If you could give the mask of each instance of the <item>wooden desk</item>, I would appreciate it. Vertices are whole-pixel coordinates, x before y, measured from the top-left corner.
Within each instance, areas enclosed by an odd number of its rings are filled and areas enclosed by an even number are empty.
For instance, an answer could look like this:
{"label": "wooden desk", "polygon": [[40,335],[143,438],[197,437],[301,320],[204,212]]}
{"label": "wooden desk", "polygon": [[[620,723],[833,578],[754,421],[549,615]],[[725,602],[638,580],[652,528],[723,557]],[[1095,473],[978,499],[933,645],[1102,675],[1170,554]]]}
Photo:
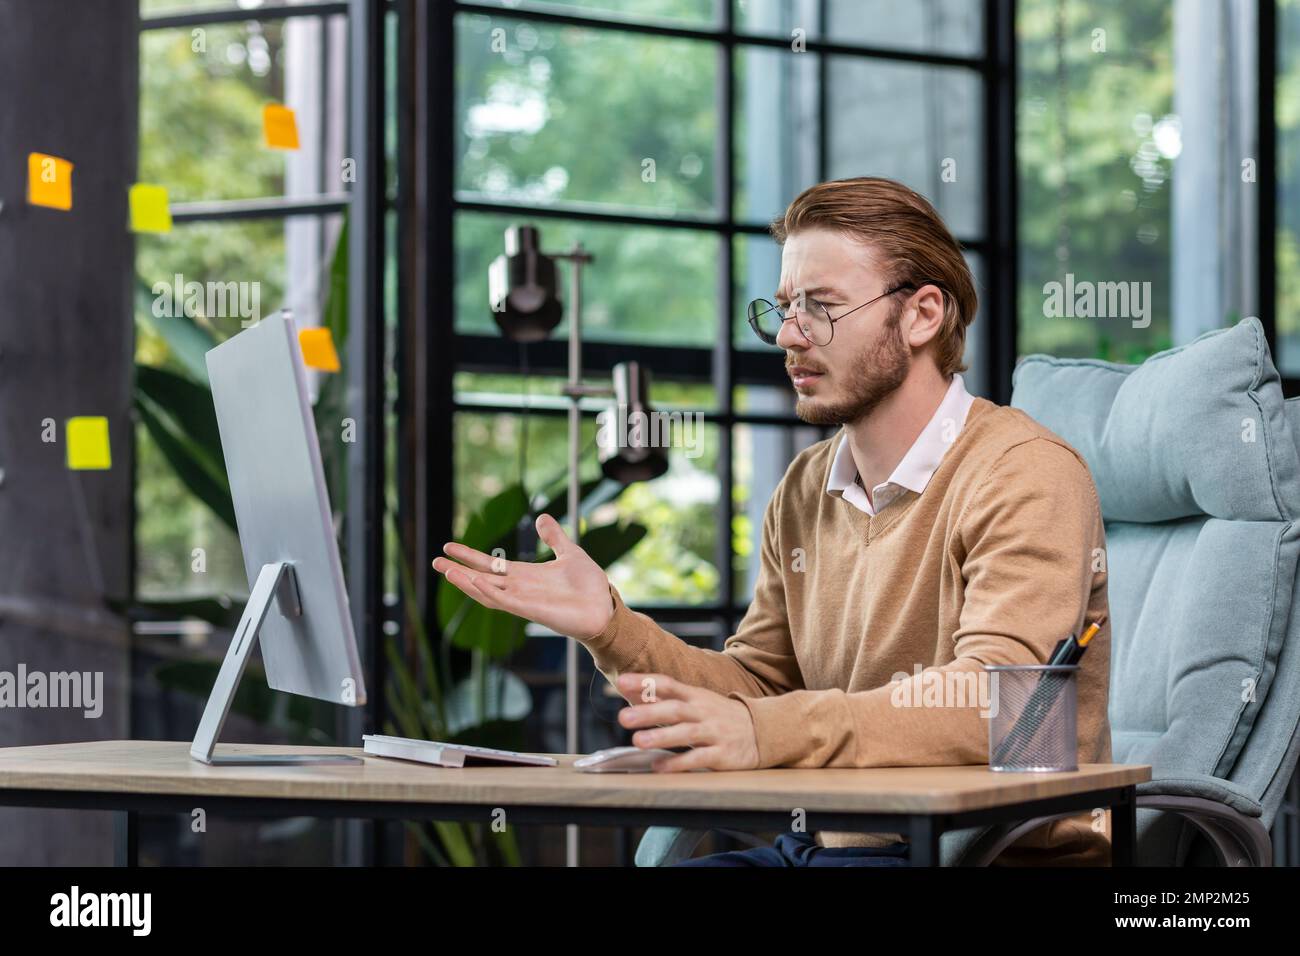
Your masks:
{"label": "wooden desk", "polygon": [[571,770],[572,756],[557,755],[561,766],[440,768],[364,755],[360,749],[224,744],[219,753],[346,753],[365,757],[363,765],[208,766],[189,757],[189,742],[100,741],[0,749],[0,805],[120,811],[117,859],[123,865],[135,864],[136,813],[188,813],[199,805],[209,813],[324,817],[488,821],[494,808],[504,808],[511,824],[666,825],[701,829],[786,830],[794,808],[804,809],[808,833],[818,830],[903,833],[911,838],[913,866],[937,864],[939,835],[949,830],[1103,806],[1112,808],[1112,852],[1116,865],[1132,865],[1137,783],[1151,779],[1146,765],[1090,764],[1073,773],[993,773],[985,766],[862,769],[770,770],[673,774],[585,774]]}

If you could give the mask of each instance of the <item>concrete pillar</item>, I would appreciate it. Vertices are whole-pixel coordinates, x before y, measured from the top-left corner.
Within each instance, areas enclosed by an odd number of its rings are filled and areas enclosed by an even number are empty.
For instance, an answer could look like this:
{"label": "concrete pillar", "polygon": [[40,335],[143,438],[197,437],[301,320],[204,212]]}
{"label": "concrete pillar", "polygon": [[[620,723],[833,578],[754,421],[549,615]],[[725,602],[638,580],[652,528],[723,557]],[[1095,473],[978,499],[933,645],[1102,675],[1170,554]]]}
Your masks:
{"label": "concrete pillar", "polygon": [[[125,624],[105,608],[104,597],[127,598],[132,592],[132,309],[133,243],[127,229],[127,192],[136,167],[138,37],[135,0],[0,1],[0,328],[0,670],[102,672],[103,712],[94,720],[73,709],[0,709],[0,746],[129,737],[129,636]],[[108,813],[0,809],[0,865],[111,864],[113,820]],[[109,420],[112,466],[108,471],[69,471],[65,465],[67,417],[101,415]],[[27,205],[28,153],[36,151],[72,161],[73,208],[66,212]],[[56,422],[57,442],[42,442],[42,420]]]}

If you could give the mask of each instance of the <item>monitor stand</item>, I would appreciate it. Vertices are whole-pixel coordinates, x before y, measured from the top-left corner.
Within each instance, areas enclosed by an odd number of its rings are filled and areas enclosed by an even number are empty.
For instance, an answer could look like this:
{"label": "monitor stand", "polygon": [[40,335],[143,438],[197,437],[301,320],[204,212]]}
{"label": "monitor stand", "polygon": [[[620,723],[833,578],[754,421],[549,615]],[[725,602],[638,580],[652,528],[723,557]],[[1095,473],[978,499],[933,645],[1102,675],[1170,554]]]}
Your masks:
{"label": "monitor stand", "polygon": [[260,629],[274,599],[283,615],[290,618],[302,616],[302,607],[295,573],[289,561],[265,564],[259,572],[243,614],[236,629],[201,718],[190,752],[193,759],[211,765],[359,764],[363,762],[359,757],[347,755],[239,754],[214,756],[214,749],[236,693],[237,688],[258,637]]}

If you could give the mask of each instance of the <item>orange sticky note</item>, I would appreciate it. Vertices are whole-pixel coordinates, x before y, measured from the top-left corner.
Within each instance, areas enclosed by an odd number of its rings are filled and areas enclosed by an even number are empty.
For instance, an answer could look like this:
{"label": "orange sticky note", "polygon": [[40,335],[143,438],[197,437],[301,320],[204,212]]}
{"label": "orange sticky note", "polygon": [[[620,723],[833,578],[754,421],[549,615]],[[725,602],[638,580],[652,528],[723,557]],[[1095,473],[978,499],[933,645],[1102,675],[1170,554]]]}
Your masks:
{"label": "orange sticky note", "polygon": [[74,165],[65,159],[45,154],[33,152],[29,154],[28,201],[31,205],[48,207],[63,210],[70,210],[72,206],[72,195],[71,178]]}
{"label": "orange sticky note", "polygon": [[111,462],[108,419],[102,416],[73,417],[66,421],[65,434],[67,445],[67,467],[73,470],[108,470],[111,466]]}
{"label": "orange sticky note", "polygon": [[263,118],[265,142],[268,147],[289,150],[299,150],[299,141],[295,115],[291,108],[278,104],[267,104],[264,108]]}
{"label": "orange sticky note", "polygon": [[299,340],[305,364],[309,367],[322,371],[331,372],[340,372],[340,364],[330,330],[324,327],[304,328],[299,331]]}
{"label": "orange sticky note", "polygon": [[169,200],[166,187],[159,185],[138,183],[131,186],[129,192],[130,222],[132,231],[139,233],[169,233],[172,229],[172,220],[169,207]]}

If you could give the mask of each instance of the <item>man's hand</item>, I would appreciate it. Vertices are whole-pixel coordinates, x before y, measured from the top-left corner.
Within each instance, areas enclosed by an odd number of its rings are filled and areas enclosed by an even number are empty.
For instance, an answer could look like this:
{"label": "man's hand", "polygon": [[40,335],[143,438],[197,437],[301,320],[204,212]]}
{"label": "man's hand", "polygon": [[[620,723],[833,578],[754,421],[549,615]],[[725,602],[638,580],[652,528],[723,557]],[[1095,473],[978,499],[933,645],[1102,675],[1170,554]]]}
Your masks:
{"label": "man's hand", "polygon": [[700,769],[725,770],[744,770],[758,768],[759,756],[752,719],[745,703],[706,689],[687,685],[665,675],[625,673],[617,678],[617,689],[633,704],[619,712],[619,722],[625,727],[638,730],[632,736],[632,744],[645,749],[658,748],[693,747],[690,751],[657,760],[652,768],[658,773]]}
{"label": "man's hand", "polygon": [[555,554],[554,560],[542,563],[506,561],[457,543],[447,543],[443,550],[451,559],[440,557],[433,560],[432,567],[466,595],[489,608],[502,610],[534,622],[565,636],[581,639],[593,637],[603,631],[612,617],[614,608],[606,574],[581,547],[571,541],[553,517],[541,514],[535,522],[540,538]]}

